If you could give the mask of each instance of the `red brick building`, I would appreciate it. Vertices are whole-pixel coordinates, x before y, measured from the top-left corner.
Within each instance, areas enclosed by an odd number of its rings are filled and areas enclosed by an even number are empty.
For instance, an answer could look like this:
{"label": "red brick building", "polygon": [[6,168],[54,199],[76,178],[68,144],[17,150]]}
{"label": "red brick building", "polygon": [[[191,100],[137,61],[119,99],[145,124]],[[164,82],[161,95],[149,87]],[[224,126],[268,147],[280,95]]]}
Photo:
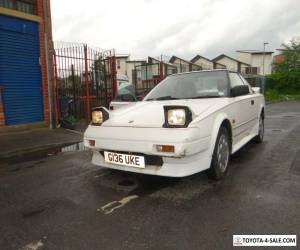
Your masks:
{"label": "red brick building", "polygon": [[52,61],[52,54],[53,48],[51,18],[50,0],[0,0],[0,99],[0,127],[9,126],[40,123],[48,124],[51,120],[51,98],[49,98],[49,90],[52,94],[52,78],[53,74]]}

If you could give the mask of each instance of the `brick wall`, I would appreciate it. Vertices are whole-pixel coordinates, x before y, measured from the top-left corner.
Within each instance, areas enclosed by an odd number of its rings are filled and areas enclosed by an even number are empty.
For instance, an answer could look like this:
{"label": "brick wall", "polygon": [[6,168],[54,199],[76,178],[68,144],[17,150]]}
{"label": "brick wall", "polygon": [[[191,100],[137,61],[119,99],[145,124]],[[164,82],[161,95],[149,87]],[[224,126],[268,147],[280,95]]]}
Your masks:
{"label": "brick wall", "polygon": [[[41,1],[37,1],[37,15],[42,18],[42,19],[39,25],[39,31],[40,53],[41,70],[42,76],[42,91],[43,97],[44,115],[44,119],[47,124],[49,124],[49,106],[48,89],[47,74],[46,61],[45,40],[45,23],[44,8],[47,8],[48,28],[48,38],[49,58],[50,72],[51,76],[52,68],[52,57],[53,47],[52,32],[51,17],[50,0],[46,0],[47,6],[43,6],[44,0],[39,0]],[[52,80],[52,76],[51,79],[49,80]]]}

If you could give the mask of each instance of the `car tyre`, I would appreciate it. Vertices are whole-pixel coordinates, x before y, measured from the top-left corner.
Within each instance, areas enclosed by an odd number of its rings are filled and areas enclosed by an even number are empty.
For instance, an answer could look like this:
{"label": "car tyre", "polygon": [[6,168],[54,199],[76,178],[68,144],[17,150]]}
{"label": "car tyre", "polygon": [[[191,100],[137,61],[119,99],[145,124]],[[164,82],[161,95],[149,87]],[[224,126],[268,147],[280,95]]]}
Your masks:
{"label": "car tyre", "polygon": [[222,126],[219,131],[216,142],[213,154],[210,168],[208,172],[210,178],[217,180],[222,179],[225,175],[228,170],[229,160],[230,159],[231,145],[228,131],[226,127]]}
{"label": "car tyre", "polygon": [[259,128],[258,135],[253,138],[253,141],[256,143],[262,143],[264,138],[264,119],[262,115],[261,114],[259,121]]}

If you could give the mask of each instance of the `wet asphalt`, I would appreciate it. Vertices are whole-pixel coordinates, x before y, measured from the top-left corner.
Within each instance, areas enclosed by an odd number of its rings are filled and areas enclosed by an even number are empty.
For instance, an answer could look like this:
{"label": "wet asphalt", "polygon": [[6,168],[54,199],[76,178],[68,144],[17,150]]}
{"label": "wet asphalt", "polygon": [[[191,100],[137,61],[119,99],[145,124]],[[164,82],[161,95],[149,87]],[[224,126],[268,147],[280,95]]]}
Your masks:
{"label": "wet asphalt", "polygon": [[[261,144],[249,143],[232,157],[228,174],[224,180],[216,182],[209,179],[204,172],[185,178],[178,179],[139,175],[98,168],[90,164],[90,151],[80,151],[59,153],[31,161],[2,165],[0,169],[0,249],[214,249],[232,249],[232,234],[297,234],[300,238],[300,102],[293,101],[267,105],[265,141]],[[300,243],[298,238],[298,248]]]}

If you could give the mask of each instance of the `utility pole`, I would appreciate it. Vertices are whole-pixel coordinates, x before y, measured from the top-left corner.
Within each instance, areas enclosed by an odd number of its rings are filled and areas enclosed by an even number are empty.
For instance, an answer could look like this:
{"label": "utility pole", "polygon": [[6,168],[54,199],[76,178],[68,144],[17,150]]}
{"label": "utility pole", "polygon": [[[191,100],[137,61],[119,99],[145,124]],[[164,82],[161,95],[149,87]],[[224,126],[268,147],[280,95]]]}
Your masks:
{"label": "utility pole", "polygon": [[265,76],[265,49],[266,45],[270,44],[268,42],[264,42],[263,45],[263,76]]}
{"label": "utility pole", "polygon": [[263,95],[265,92],[265,84],[266,86],[265,79],[265,49],[266,45],[270,44],[268,42],[264,42],[263,45],[263,79],[261,88]]}

